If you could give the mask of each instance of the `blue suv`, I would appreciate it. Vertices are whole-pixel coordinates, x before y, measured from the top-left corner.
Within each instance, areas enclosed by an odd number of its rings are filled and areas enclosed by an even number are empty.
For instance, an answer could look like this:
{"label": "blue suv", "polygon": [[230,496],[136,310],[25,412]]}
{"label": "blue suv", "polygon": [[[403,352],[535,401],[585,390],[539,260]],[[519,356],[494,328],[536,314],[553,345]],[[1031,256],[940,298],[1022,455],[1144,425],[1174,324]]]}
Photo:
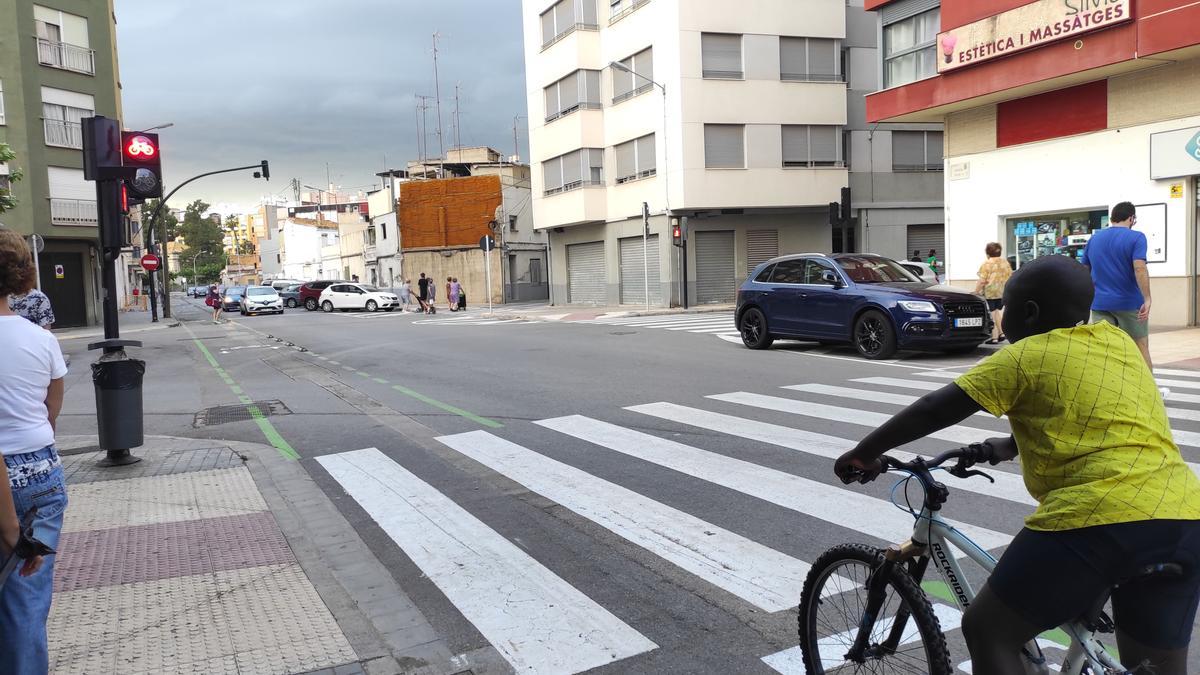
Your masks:
{"label": "blue suv", "polygon": [[751,349],[767,349],[776,338],[810,340],[831,344],[850,344],[867,359],[891,358],[898,349],[961,352],[971,351],[990,337],[991,326],[985,302],[976,295],[950,287],[924,282],[891,259],[871,254],[803,254],[779,257],[759,265],[739,289],[735,319],[744,344]]}

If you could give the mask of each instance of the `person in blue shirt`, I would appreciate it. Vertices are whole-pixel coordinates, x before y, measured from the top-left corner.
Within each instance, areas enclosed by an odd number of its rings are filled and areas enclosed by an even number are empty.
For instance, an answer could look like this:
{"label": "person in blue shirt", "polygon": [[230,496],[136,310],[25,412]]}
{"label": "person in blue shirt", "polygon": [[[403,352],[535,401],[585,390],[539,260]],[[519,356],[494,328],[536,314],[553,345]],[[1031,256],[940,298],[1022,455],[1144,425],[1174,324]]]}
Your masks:
{"label": "person in blue shirt", "polygon": [[1089,268],[1095,288],[1095,294],[1091,309],[1091,323],[1106,321],[1118,327],[1129,335],[1138,346],[1148,367],[1153,368],[1149,350],[1148,323],[1151,306],[1151,296],[1147,263],[1147,240],[1144,233],[1132,230],[1137,221],[1135,208],[1131,202],[1121,202],[1114,206],[1110,215],[1110,226],[1093,234],[1085,247],[1080,261]]}

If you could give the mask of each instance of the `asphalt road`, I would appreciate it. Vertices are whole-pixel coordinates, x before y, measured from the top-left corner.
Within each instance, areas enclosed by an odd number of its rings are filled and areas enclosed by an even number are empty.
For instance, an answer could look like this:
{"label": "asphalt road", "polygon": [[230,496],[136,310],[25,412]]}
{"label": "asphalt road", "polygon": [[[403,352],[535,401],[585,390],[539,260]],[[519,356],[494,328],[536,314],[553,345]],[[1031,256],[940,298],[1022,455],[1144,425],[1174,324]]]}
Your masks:
{"label": "asphalt road", "polygon": [[[795,607],[805,566],[832,545],[850,541],[884,545],[903,539],[908,518],[888,504],[893,481],[845,488],[832,475],[832,448],[859,440],[907,398],[949,381],[928,372],[961,372],[988,352],[964,356],[906,355],[894,362],[866,362],[849,351],[785,342],[766,352],[751,352],[721,336],[721,317],[671,317],[617,323],[491,322],[478,315],[320,314],[300,310],[212,325],[201,301],[174,297],[182,328],[146,333],[146,433],[275,443],[286,454],[293,451],[457,654],[494,646],[517,667],[571,671],[603,663],[598,672],[786,672],[786,650],[797,645]],[[967,487],[954,481],[946,515],[991,537],[995,554],[1032,508],[1016,492],[993,489],[978,479]],[[86,369],[75,367],[60,429],[65,433],[95,432]],[[1005,422],[979,415],[942,439],[927,439],[905,449],[929,454],[1006,432]],[[196,426],[200,410],[248,400],[280,402],[268,426],[254,419]],[[949,632],[953,664],[968,660],[958,630]],[[82,344],[66,343],[77,365],[91,360]],[[1171,420],[1177,431],[1200,433],[1200,421]],[[708,563],[723,556],[748,569],[715,569]],[[1015,467],[1002,467],[1004,486],[1018,486]],[[1185,458],[1195,462],[1200,451],[1185,445]],[[514,570],[533,580],[511,581]]]}

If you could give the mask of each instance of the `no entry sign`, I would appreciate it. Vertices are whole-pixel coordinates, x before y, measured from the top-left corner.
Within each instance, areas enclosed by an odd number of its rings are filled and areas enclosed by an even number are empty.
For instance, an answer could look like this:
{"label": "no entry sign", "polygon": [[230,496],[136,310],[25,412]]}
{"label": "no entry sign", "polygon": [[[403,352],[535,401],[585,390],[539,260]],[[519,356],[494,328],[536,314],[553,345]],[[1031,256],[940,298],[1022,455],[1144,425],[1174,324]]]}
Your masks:
{"label": "no entry sign", "polygon": [[142,257],[140,261],[143,268],[149,272],[154,272],[160,267],[160,259],[154,254],[147,254]]}

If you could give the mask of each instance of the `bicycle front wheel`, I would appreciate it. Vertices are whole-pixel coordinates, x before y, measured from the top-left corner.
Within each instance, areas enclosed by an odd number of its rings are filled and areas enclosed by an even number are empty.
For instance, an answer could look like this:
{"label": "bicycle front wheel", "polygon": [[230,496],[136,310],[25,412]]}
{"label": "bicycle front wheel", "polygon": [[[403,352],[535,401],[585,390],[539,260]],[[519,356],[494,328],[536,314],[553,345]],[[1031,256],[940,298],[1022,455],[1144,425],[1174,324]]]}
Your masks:
{"label": "bicycle front wheel", "polygon": [[[927,598],[903,567],[896,566],[887,582],[887,595],[870,634],[864,661],[858,664],[845,659],[856,639],[867,603],[867,582],[871,574],[882,562],[882,550],[859,544],[844,544],[828,550],[813,563],[804,585],[798,616],[799,636],[807,675],[822,675],[826,673],[891,673],[948,675],[952,673],[944,634]],[[886,649],[890,637],[897,643],[894,649]]]}

